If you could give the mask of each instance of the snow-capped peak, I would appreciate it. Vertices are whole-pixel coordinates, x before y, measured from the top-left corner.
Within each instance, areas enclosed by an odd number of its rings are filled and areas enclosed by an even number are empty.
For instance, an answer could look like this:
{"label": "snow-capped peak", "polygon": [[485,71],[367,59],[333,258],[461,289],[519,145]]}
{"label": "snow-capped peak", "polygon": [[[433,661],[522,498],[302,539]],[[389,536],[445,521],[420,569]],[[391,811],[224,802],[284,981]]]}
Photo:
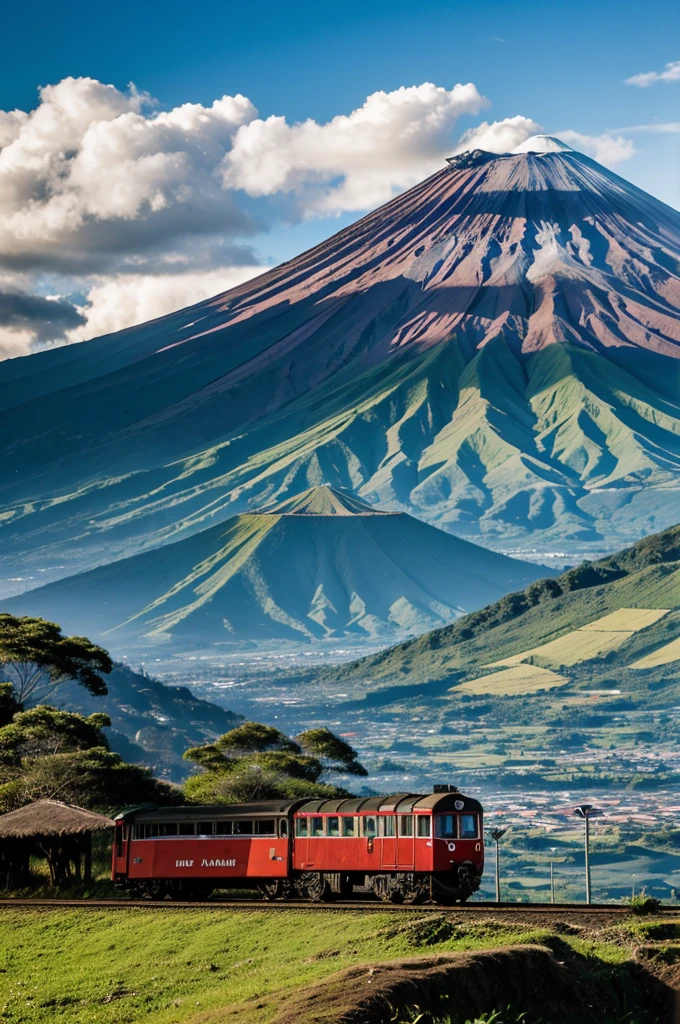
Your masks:
{"label": "snow-capped peak", "polygon": [[546,153],[566,151],[572,151],[571,147],[555,137],[543,134],[539,134],[530,137],[510,151],[513,154],[536,153]]}

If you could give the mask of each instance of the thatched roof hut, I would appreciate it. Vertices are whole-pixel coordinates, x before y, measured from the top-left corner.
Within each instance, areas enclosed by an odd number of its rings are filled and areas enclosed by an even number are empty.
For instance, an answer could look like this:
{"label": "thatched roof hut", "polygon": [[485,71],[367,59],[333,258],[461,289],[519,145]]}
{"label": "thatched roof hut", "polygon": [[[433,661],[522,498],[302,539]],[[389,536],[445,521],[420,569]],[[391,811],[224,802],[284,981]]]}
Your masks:
{"label": "thatched roof hut", "polygon": [[114,827],[114,822],[107,817],[79,807],[51,799],[43,799],[0,816],[0,840],[7,838],[21,839],[51,836],[79,835]]}
{"label": "thatched roof hut", "polygon": [[112,828],[115,823],[107,817],[73,805],[50,799],[43,799],[0,816],[0,883],[4,882],[5,888],[16,888],[30,883],[30,858],[34,856],[45,857],[48,863],[52,883],[58,885],[74,881],[87,880],[91,877],[92,855],[92,833]]}

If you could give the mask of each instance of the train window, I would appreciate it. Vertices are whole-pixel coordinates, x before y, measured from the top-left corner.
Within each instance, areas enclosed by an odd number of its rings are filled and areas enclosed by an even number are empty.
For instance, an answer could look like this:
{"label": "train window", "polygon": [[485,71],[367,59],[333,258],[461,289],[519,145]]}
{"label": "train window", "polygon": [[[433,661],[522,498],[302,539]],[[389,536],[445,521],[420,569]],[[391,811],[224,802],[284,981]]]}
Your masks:
{"label": "train window", "polygon": [[200,822],[197,827],[197,834],[201,836],[212,836],[213,832],[213,822]]}
{"label": "train window", "polygon": [[413,836],[413,815],[399,815],[399,835],[403,837],[409,837]]}
{"label": "train window", "polygon": [[195,822],[181,822],[178,826],[178,835],[195,835]]}
{"label": "train window", "polygon": [[340,835],[339,826],[339,818],[335,816],[329,816],[327,819],[327,835],[329,836],[336,837]]}
{"label": "train window", "polygon": [[247,835],[253,835],[253,822],[248,820],[236,820],[233,824],[233,834],[242,836]]}
{"label": "train window", "polygon": [[222,836],[225,835],[231,835],[233,828],[233,823],[230,821],[218,821],[214,823],[214,834]]}
{"label": "train window", "polygon": [[296,835],[302,837],[306,837],[308,834],[308,819],[305,817],[301,817],[296,819]]}
{"label": "train window", "polygon": [[345,816],[341,818],[342,835],[346,837],[350,837],[355,835],[355,821],[354,817]]}
{"label": "train window", "polygon": [[459,820],[459,835],[461,839],[473,839],[477,838],[477,816],[474,814],[461,814]]}
{"label": "train window", "polygon": [[319,837],[324,835],[324,822],[322,817],[310,817],[310,836]]}
{"label": "train window", "polygon": [[375,837],[377,833],[377,818],[374,816],[365,816],[363,819],[363,835],[367,837]]}
{"label": "train window", "polygon": [[418,837],[429,838],[431,833],[430,819],[429,815],[417,815],[417,833]]}
{"label": "train window", "polygon": [[438,814],[435,819],[435,833],[437,837],[447,839],[453,839],[457,838],[456,823],[456,816],[452,814]]}
{"label": "train window", "polygon": [[255,830],[256,834],[270,836],[275,835],[276,831],[275,826],[275,821],[272,819],[263,819],[255,822]]}
{"label": "train window", "polygon": [[279,833],[280,837],[284,838],[288,836],[288,820],[285,818],[281,818],[279,824]]}
{"label": "train window", "polygon": [[386,837],[392,837],[396,835],[396,818],[392,815],[380,817],[380,834]]}
{"label": "train window", "polygon": [[159,824],[153,824],[148,826],[147,825],[146,835],[149,837],[154,838],[158,837],[159,833]]}
{"label": "train window", "polygon": [[176,823],[164,823],[159,826],[159,836],[177,836],[178,827]]}
{"label": "train window", "polygon": [[133,831],[133,839],[144,839],[145,829],[144,825],[136,824],[135,823]]}

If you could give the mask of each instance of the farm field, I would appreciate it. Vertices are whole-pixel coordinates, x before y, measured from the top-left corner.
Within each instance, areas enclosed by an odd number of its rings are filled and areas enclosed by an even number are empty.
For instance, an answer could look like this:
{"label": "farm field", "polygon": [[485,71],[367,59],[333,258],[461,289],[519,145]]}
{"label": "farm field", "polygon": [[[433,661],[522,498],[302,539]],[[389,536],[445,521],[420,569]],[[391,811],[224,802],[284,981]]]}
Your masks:
{"label": "farm field", "polygon": [[[244,1023],[276,1020],[287,999],[302,988],[354,964],[437,954],[551,942],[550,929],[494,919],[447,925],[443,916],[425,917],[402,914],[375,914],[290,911],[236,913],[217,908],[209,911],[145,910],[108,911],[5,909],[0,910],[0,1001],[3,1024],[101,1024],[213,1024],[230,1019]],[[580,964],[586,953],[591,980],[600,971],[608,980],[619,970],[625,987],[625,969],[632,955],[630,929],[643,927],[623,921],[614,942],[604,941],[600,933],[562,941],[563,950]],[[612,991],[612,1011],[620,995]],[[468,1015],[454,1018],[463,1024]]]}
{"label": "farm field", "polygon": [[513,666],[521,663],[531,657],[538,656],[558,666],[562,665],[571,666],[618,648],[635,633],[655,623],[667,613],[669,609],[651,609],[621,608],[547,643],[516,654],[504,659],[490,663],[487,667]]}
{"label": "farm field", "polygon": [[479,695],[485,694],[504,695],[516,695],[533,693],[539,690],[556,688],[567,684],[569,680],[555,672],[533,665],[516,664],[499,672],[469,680],[452,689],[452,693],[467,693]]}
{"label": "farm field", "polygon": [[662,665],[669,664],[680,659],[680,636],[667,644],[666,644],[640,659],[632,663],[630,667],[634,669],[640,669],[653,668]]}

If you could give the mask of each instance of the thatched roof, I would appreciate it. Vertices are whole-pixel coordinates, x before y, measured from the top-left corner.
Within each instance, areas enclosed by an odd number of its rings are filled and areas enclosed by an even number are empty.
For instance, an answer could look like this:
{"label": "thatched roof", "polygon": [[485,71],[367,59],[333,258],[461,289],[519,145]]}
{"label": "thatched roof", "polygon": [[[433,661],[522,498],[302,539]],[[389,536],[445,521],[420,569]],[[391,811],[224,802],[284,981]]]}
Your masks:
{"label": "thatched roof", "polygon": [[0,839],[15,838],[28,838],[34,836],[72,835],[102,830],[114,826],[112,819],[76,806],[49,799],[43,799],[0,816]]}

